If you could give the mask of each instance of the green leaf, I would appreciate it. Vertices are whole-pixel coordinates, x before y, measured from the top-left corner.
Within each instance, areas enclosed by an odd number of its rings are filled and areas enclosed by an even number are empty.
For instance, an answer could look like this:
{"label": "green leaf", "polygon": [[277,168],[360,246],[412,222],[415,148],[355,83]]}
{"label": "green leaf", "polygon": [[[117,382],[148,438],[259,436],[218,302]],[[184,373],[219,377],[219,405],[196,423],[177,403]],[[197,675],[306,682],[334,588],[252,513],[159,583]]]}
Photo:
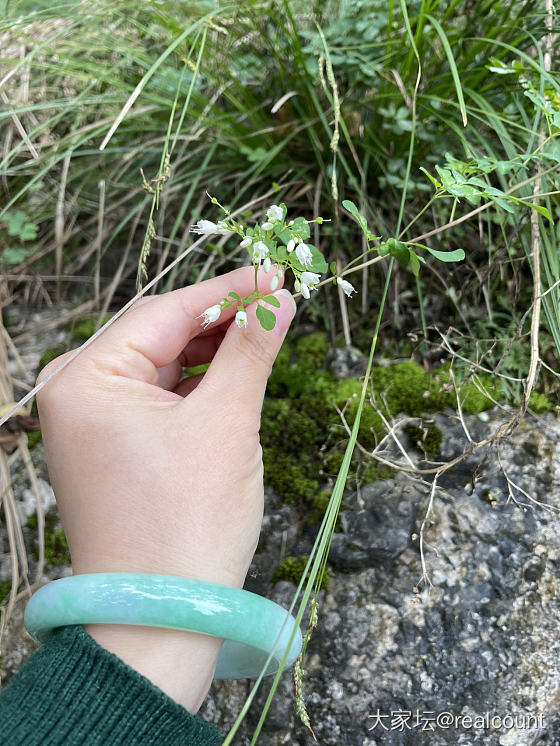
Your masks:
{"label": "green leaf", "polygon": [[404,267],[408,266],[410,261],[410,250],[407,244],[394,239],[393,240],[389,247],[391,255],[395,257],[399,262],[400,265]]}
{"label": "green leaf", "polygon": [[358,209],[354,203],[348,200],[343,200],[342,204],[345,209],[353,215],[361,227],[363,232],[367,234],[367,221],[365,217],[359,213]]}
{"label": "green leaf", "polygon": [[273,329],[276,322],[276,318],[274,313],[260,305],[257,305],[256,311],[256,315],[263,329],[269,331]]}
{"label": "green leaf", "polygon": [[274,228],[274,232],[279,240],[286,246],[292,236],[290,230],[286,228],[283,224],[275,224]]}
{"label": "green leaf", "polygon": [[422,171],[429,179],[437,190],[442,188],[442,184],[429,173],[424,167],[420,167],[420,171]]}
{"label": "green leaf", "polygon": [[507,198],[493,195],[484,193],[490,199],[497,205],[509,213],[514,214],[515,210],[512,203]]}
{"label": "green leaf", "polygon": [[342,203],[343,207],[350,213],[354,216],[357,217],[359,216],[358,208],[356,206],[352,201],[348,200],[343,200]]}
{"label": "green leaf", "polygon": [[271,251],[271,258],[274,262],[274,260],[281,261],[287,258],[288,254],[285,246],[281,244],[276,247],[275,251]]}
{"label": "green leaf", "polygon": [[26,223],[23,227],[22,231],[21,231],[19,236],[21,241],[29,241],[35,239],[37,234],[37,228],[34,224]]}
{"label": "green leaf", "polygon": [[521,201],[521,204],[524,204],[531,208],[535,210],[549,220],[553,225],[554,223],[552,218],[548,209],[541,205],[536,204],[532,202],[525,202]]}
{"label": "green leaf", "polygon": [[413,250],[409,248],[409,266],[415,277],[418,277],[420,268],[420,264],[419,259]]}
{"label": "green leaf", "polygon": [[291,230],[299,235],[304,238],[308,238],[310,235],[310,230],[309,226],[304,218],[299,217],[294,220],[292,225],[290,226]]}
{"label": "green leaf", "polygon": [[336,262],[332,261],[330,265],[330,269],[331,273],[333,276],[336,275]]}
{"label": "green leaf", "polygon": [[310,266],[304,269],[308,271],[314,272],[320,274],[325,274],[328,270],[328,265],[323,255],[317,248],[313,246],[308,244],[311,250],[312,256],[312,262]]}
{"label": "green leaf", "polygon": [[231,297],[240,302],[241,302],[241,297],[236,293],[232,291],[231,291],[227,294]]}
{"label": "green leaf", "polygon": [[32,252],[30,249],[20,248],[6,248],[2,253],[0,257],[1,261],[8,265],[16,265],[20,263],[26,259]]}
{"label": "green leaf", "polygon": [[428,252],[441,261],[449,263],[449,262],[462,261],[465,257],[465,253],[463,249],[458,249],[451,251],[445,252],[436,250],[431,248],[427,246],[423,246]]}
{"label": "green leaf", "polygon": [[271,295],[268,295],[262,300],[268,304],[278,308],[281,306],[280,301],[275,296]]}
{"label": "green leaf", "polygon": [[3,216],[2,221],[7,227],[8,234],[13,237],[19,237],[21,241],[27,241],[32,240],[37,237],[38,227],[34,222],[29,222],[26,214],[19,210],[14,212],[8,212]]}

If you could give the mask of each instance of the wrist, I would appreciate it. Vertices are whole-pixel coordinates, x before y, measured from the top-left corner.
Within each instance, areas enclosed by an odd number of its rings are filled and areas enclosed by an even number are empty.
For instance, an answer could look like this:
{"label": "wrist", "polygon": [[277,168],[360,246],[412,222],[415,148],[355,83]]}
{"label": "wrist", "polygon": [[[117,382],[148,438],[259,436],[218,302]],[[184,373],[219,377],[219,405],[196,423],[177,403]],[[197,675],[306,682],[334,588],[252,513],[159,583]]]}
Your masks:
{"label": "wrist", "polygon": [[141,627],[129,625],[91,624],[83,626],[87,633],[102,647],[118,656],[123,662],[141,674],[175,701],[192,713],[196,713],[204,700],[212,681],[219,653],[223,640],[206,635],[170,629]]}

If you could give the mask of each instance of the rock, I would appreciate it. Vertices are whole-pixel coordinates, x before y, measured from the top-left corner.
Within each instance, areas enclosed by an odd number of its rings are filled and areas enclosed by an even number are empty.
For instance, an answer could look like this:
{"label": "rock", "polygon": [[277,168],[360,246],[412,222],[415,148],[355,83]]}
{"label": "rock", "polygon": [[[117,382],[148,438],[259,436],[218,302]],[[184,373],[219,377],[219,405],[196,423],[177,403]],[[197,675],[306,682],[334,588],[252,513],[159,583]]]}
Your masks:
{"label": "rock", "polygon": [[342,569],[357,569],[374,564],[381,560],[394,559],[405,550],[410,543],[417,505],[424,496],[419,489],[404,478],[388,481],[383,480],[367,485],[344,500],[344,509],[339,516],[343,531],[333,536],[329,558],[331,564]]}
{"label": "rock", "polygon": [[[304,682],[306,704],[312,726],[321,746],[486,744],[490,745],[549,746],[559,743],[560,727],[552,716],[560,687],[560,604],[556,593],[560,558],[560,426],[552,420],[527,422],[496,449],[468,455],[461,467],[446,473],[442,489],[437,490],[424,531],[424,559],[430,583],[422,582],[423,570],[418,538],[429,504],[429,487],[402,475],[368,486],[344,499],[350,509],[341,514],[342,532],[334,536],[331,555],[331,579],[328,590],[320,593],[319,622],[308,646]],[[272,712],[261,733],[262,744],[314,744],[312,737],[294,715],[289,677],[283,674]],[[467,442],[461,423],[445,415],[435,415],[442,431],[445,459],[464,453]],[[483,439],[505,420],[503,412],[493,411],[486,422],[473,415],[464,419],[472,439]],[[267,687],[259,693],[234,742],[247,745],[266,699]],[[206,706],[228,718],[227,706],[219,703],[230,685],[227,681],[211,692]],[[284,554],[293,554],[303,540],[293,532],[284,541]],[[283,582],[280,596],[287,607],[295,588]],[[260,567],[278,560],[266,552],[256,558]],[[434,720],[439,713],[452,713],[453,726]],[[553,510],[546,510],[531,501],[545,496]],[[262,546],[278,547],[279,536],[264,539]],[[261,591],[275,599],[274,587]]]}

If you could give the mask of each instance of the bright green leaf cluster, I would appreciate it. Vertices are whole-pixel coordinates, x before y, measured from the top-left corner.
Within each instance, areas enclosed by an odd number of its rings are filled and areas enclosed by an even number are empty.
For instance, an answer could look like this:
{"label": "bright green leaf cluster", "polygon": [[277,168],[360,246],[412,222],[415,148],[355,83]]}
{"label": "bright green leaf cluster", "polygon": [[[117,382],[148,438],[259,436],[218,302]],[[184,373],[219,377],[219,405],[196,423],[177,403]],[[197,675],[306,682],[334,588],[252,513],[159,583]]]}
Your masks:
{"label": "bright green leaf cluster", "polygon": [[495,171],[503,173],[525,165],[520,161],[521,155],[509,161],[499,161],[486,157],[478,158],[474,157],[471,161],[467,162],[454,158],[450,153],[446,153],[446,167],[435,166],[439,179],[435,177],[422,167],[420,169],[431,181],[436,190],[436,196],[448,194],[458,199],[463,197],[473,204],[477,204],[483,198],[491,201],[508,213],[514,213],[516,205],[525,205],[535,210],[553,223],[549,210],[542,205],[523,200],[490,184],[488,180],[488,175]]}

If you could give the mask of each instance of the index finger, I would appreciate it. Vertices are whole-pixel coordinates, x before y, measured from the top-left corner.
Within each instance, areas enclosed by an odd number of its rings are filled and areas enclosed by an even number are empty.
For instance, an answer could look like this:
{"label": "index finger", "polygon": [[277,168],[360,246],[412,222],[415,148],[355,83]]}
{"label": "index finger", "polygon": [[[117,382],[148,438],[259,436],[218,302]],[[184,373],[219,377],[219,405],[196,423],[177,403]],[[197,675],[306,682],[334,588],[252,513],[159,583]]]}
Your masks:
{"label": "index finger", "polygon": [[[135,371],[134,378],[141,377],[151,381],[152,372],[141,374],[142,366],[149,362],[153,367],[160,368],[175,360],[192,339],[203,332],[200,317],[206,309],[217,304],[232,291],[243,297],[249,295],[254,289],[254,267],[244,267],[227,274],[153,298],[150,302],[134,308],[105,331],[83,355],[112,360],[112,367],[119,366],[121,374],[129,375],[131,370]],[[257,277],[257,288],[267,294],[272,276],[259,270]],[[232,318],[237,311],[236,304],[220,313],[220,323]]]}

